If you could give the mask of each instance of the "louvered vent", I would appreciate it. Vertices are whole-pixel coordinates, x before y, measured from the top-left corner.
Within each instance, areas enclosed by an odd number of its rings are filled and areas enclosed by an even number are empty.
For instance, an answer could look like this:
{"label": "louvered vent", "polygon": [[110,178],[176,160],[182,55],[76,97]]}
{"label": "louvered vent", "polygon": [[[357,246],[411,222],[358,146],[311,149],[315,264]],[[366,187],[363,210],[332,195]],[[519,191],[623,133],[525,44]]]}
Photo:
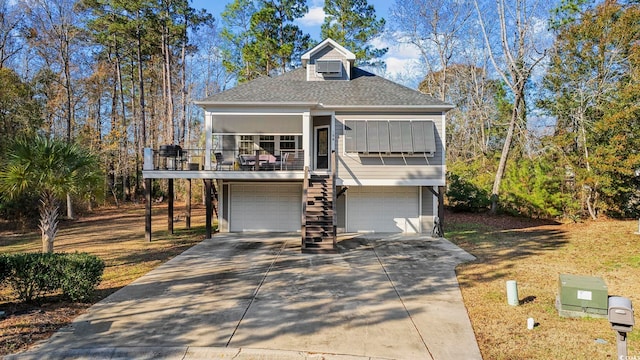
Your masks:
{"label": "louvered vent", "polygon": [[342,76],[342,62],[339,60],[316,60],[316,72],[320,74],[332,76]]}

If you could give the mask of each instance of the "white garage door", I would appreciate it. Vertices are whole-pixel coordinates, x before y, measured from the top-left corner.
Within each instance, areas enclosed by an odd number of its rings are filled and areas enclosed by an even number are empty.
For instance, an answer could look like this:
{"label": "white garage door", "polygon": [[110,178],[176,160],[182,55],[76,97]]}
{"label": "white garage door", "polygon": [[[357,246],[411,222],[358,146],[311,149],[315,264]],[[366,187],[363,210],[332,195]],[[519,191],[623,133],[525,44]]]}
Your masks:
{"label": "white garage door", "polygon": [[230,231],[236,232],[243,231],[299,231],[301,226],[301,210],[302,184],[232,184],[230,188]]}
{"label": "white garage door", "polygon": [[419,216],[419,187],[362,187],[350,186],[347,192],[347,232],[394,232],[420,233]]}

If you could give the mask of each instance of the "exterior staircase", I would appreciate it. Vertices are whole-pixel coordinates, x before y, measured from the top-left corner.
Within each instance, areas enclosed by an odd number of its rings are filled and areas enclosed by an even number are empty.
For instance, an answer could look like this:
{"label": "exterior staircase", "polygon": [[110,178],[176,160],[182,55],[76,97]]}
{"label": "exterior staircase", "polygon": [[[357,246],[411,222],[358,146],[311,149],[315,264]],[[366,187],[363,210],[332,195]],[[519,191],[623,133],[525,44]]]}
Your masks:
{"label": "exterior staircase", "polygon": [[303,193],[303,215],[302,238],[302,253],[336,253],[336,232],[334,200],[335,189],[333,177],[329,175],[310,175],[305,177],[305,181]]}

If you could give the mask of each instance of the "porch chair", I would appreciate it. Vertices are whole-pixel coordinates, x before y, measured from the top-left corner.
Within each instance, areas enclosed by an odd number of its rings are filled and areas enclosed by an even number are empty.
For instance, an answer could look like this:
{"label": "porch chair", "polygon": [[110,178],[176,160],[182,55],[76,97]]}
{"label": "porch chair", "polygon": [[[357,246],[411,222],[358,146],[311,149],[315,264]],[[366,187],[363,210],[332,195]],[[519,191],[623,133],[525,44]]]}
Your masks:
{"label": "porch chair", "polygon": [[234,161],[229,160],[225,160],[223,154],[220,152],[216,152],[215,154],[216,164],[215,170],[222,170],[222,166],[227,166],[227,170],[231,170],[233,165],[234,165]]}
{"label": "porch chair", "polygon": [[279,167],[279,170],[289,170],[289,166],[293,164],[293,162],[294,158],[291,153],[286,152],[282,154],[280,160],[276,162],[275,168]]}
{"label": "porch chair", "polygon": [[255,156],[251,155],[242,154],[238,156],[238,158],[241,171],[242,170],[253,170],[255,166]]}

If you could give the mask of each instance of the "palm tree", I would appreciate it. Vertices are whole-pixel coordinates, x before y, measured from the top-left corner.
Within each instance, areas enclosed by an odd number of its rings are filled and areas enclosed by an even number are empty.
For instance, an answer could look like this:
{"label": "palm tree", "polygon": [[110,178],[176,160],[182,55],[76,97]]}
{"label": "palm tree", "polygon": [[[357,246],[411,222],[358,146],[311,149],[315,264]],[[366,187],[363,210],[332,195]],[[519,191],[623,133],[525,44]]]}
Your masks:
{"label": "palm tree", "polygon": [[58,230],[59,200],[69,194],[80,194],[96,187],[101,182],[99,163],[97,157],[75,144],[42,136],[38,136],[30,138],[23,137],[16,140],[8,150],[5,163],[0,170],[0,194],[7,198],[14,198],[20,194],[27,193],[37,194],[40,200],[39,209],[39,228],[41,232],[43,252],[53,252],[53,243]]}

